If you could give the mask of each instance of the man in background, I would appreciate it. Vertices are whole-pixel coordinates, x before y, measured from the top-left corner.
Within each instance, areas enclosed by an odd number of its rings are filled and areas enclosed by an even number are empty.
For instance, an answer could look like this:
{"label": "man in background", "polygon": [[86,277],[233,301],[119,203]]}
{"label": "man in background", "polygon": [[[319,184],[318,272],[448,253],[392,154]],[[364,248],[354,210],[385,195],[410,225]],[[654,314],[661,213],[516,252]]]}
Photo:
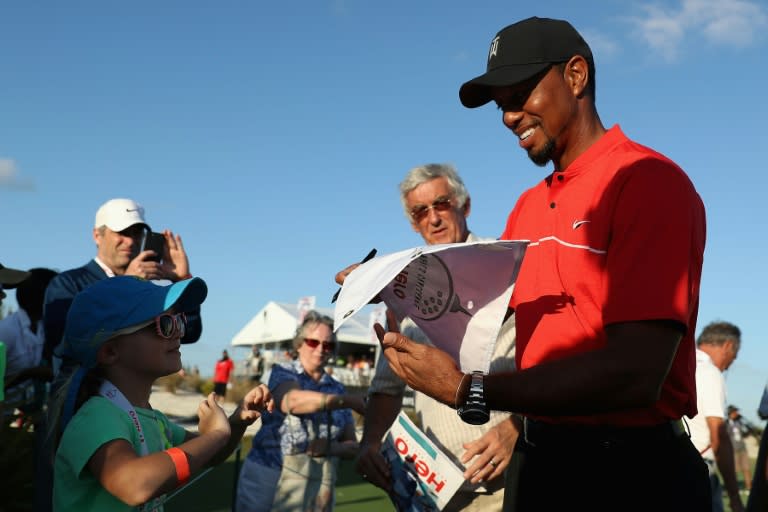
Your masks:
{"label": "man in background", "polygon": [[234,370],[234,363],[228,354],[227,350],[223,350],[221,359],[218,360],[215,365],[213,381],[214,385],[214,392],[216,401],[219,402],[225,398],[227,389],[231,379],[232,374]]}
{"label": "man in background", "polygon": [[251,352],[247,358],[246,363],[249,370],[250,380],[255,383],[261,382],[264,369],[264,358],[261,354],[260,349],[255,345],[254,345]]}
{"label": "man in background", "polygon": [[[169,280],[173,282],[190,277],[189,262],[180,236],[168,230],[163,232],[166,244],[164,254],[156,254],[150,250],[140,251],[142,243],[150,228],[145,219],[145,210],[141,205],[130,199],[117,198],[107,201],[97,210],[92,234],[97,250],[96,256],[83,266],[65,271],[52,280],[46,293],[44,309],[45,341],[44,356],[49,362],[53,361],[54,351],[61,341],[67,313],[75,295],[88,286],[100,280],[118,275],[132,275],[151,280]],[[189,329],[182,342],[192,342],[198,340],[202,329],[199,314],[189,317]]]}
{"label": "man in background", "polygon": [[29,272],[6,267],[0,264],[0,307],[2,302],[7,296],[4,290],[16,288],[15,287],[30,276]]}
{"label": "man in background", "polygon": [[[13,289],[30,276],[29,272],[6,267],[0,264],[0,317],[3,313],[2,306],[2,302],[7,296],[4,289]],[[2,364],[0,364],[0,379],[4,379],[7,372],[4,367],[5,365],[5,354],[2,354]],[[5,400],[3,382],[0,380],[0,400]],[[0,342],[5,341],[0,338]],[[1,349],[5,351],[5,348]]]}
{"label": "man in background", "polygon": [[[503,478],[499,478],[507,468],[518,433],[509,413],[493,412],[490,423],[480,426],[472,426],[461,421],[454,410],[421,393],[415,393],[415,411],[427,436],[460,466],[468,464],[464,475],[467,480],[446,506],[443,511],[486,511],[500,510],[503,502]],[[400,185],[401,202],[413,230],[420,234],[426,245],[479,241],[468,229],[466,220],[470,212],[470,197],[461,179],[453,167],[445,164],[428,164],[410,170]],[[379,357],[369,391],[361,449],[356,462],[357,471],[370,482],[390,493],[392,485],[387,464],[380,452],[382,438],[400,412],[406,385],[389,367],[385,358]],[[513,317],[504,324],[496,344],[490,371],[514,370],[514,322]],[[407,318],[400,325],[401,331],[410,338],[426,344],[432,343],[411,319]]]}
{"label": "man in background", "polygon": [[17,311],[0,320],[0,340],[6,345],[6,375],[11,376],[15,375],[20,376],[28,372],[30,376],[38,375],[42,380],[26,380],[6,389],[6,400],[13,402],[25,401],[27,396],[34,395],[41,400],[37,403],[29,406],[41,407],[44,394],[43,381],[51,377],[50,373],[36,371],[41,365],[44,336],[42,325],[43,300],[46,288],[57,272],[46,268],[33,268],[28,271],[29,277],[19,283],[16,289],[16,299],[19,307]]}
{"label": "man in background", "polygon": [[727,322],[713,322],[705,326],[697,340],[696,361],[696,386],[698,414],[690,420],[691,440],[707,464],[712,491],[712,512],[720,512],[724,510],[722,495],[723,491],[718,474],[722,476],[725,489],[729,497],[730,507],[733,512],[741,512],[743,508],[735,472],[733,447],[728,432],[726,421],[726,386],[723,372],[729,368],[736,358],[741,345],[741,333],[739,327]]}

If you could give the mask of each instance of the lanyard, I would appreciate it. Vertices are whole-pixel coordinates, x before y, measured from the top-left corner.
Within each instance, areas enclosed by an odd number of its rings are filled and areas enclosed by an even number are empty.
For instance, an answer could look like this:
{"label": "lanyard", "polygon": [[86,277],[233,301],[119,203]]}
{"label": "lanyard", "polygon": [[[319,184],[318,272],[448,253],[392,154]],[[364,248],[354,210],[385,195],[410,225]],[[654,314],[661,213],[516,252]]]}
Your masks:
{"label": "lanyard", "polygon": [[[104,379],[100,387],[99,394],[106,398],[120,409],[126,412],[131,419],[138,435],[140,446],[140,456],[146,456],[149,452],[144,432],[135,409],[120,390],[109,381]],[[163,503],[165,499],[165,495],[153,499],[138,508],[141,512],[159,511],[163,510]],[[168,441],[165,435],[165,431],[164,426],[161,426],[161,433],[167,446]],[[155,418],[158,424],[162,424]]]}
{"label": "lanyard", "polygon": [[99,392],[101,395],[109,400],[115,405],[128,414],[132,421],[132,423],[136,430],[138,435],[140,446],[140,456],[148,455],[148,450],[145,436],[137,414],[134,408],[121,391],[106,379],[102,383]]}

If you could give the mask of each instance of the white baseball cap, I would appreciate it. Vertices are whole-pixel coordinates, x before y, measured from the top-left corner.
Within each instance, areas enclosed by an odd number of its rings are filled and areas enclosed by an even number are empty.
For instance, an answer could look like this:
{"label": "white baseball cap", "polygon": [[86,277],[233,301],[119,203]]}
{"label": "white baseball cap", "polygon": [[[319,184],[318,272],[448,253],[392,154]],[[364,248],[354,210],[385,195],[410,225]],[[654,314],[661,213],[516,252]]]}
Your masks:
{"label": "white baseball cap", "polygon": [[141,205],[130,199],[116,198],[108,201],[101,206],[98,210],[95,217],[95,229],[106,225],[111,231],[119,232],[133,225],[138,224],[148,225],[144,217],[144,209]]}

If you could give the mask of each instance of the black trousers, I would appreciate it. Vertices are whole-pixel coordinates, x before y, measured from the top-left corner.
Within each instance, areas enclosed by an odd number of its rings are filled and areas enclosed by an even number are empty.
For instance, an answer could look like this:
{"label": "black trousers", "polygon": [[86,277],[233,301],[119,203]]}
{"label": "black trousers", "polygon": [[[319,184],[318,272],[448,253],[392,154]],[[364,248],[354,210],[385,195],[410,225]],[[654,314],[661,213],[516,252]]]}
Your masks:
{"label": "black trousers", "polygon": [[752,486],[746,508],[746,512],[764,512],[768,511],[768,483],[766,480],[766,460],[768,457],[768,423],[766,423],[766,430],[763,432],[753,477]]}
{"label": "black trousers", "polygon": [[630,429],[596,429],[589,427],[549,427],[541,429],[533,428],[523,432],[518,439],[512,459],[507,469],[503,512],[547,512],[552,511],[627,512],[642,511],[665,512],[711,512],[711,494],[706,465],[686,434],[668,428]]}

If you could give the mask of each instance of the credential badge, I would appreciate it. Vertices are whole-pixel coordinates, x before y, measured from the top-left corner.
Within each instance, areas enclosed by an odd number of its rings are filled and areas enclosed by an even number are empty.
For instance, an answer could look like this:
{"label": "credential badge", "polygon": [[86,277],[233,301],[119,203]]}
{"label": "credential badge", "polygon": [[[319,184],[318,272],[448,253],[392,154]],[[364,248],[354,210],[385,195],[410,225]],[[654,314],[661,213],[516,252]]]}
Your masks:
{"label": "credential badge", "polygon": [[496,36],[492,41],[490,45],[489,53],[488,57],[488,61],[490,61],[492,57],[496,56],[497,54],[498,47],[499,43],[499,36]]}

